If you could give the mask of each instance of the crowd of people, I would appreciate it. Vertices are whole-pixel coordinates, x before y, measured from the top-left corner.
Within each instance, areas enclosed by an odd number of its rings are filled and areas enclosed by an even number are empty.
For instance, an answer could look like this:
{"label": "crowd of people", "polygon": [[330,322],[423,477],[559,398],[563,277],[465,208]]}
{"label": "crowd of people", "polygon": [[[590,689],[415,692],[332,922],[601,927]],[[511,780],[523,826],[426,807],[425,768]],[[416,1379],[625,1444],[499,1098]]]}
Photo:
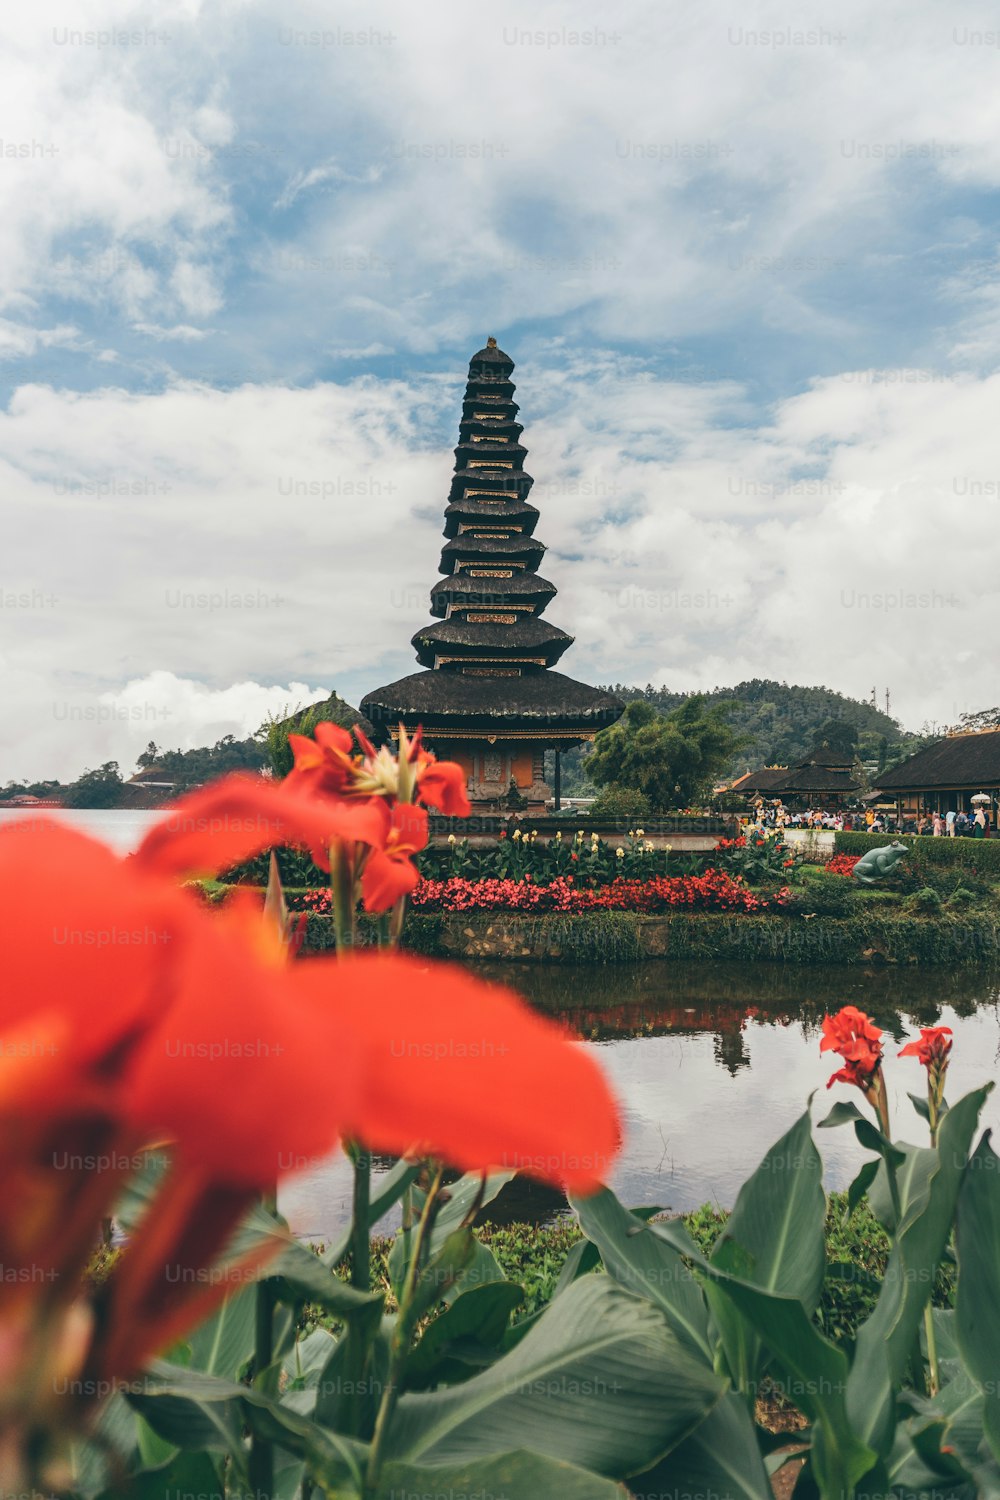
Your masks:
{"label": "crowd of people", "polygon": [[763,829],[807,828],[882,833],[901,833],[921,836],[990,837],[990,809],[980,806],[969,812],[952,809],[945,812],[927,811],[897,816],[893,811],[874,808],[862,810],[825,810],[818,808],[790,811],[779,802],[766,805],[762,803],[751,810],[746,819],[747,826]]}

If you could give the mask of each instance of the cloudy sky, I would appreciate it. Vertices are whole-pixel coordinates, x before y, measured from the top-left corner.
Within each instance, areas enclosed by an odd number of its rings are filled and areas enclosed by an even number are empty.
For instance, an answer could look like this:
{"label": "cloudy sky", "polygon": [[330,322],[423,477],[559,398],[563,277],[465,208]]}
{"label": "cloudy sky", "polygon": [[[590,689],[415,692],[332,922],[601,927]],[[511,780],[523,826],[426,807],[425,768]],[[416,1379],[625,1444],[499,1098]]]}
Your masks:
{"label": "cloudy sky", "polygon": [[468,357],[493,333],[512,358],[555,600],[549,615],[578,638],[565,670],[590,681],[650,680],[684,690],[764,676],[883,696],[908,728],[997,702],[1000,295],[1000,41],[995,8],[975,3],[801,6],[619,2],[615,5],[407,3],[46,0],[3,10],[0,74],[0,663],[0,777],[68,776],[114,755],[128,772],[148,739],[181,748],[254,729],[269,711],[337,689],[350,699],[416,668],[408,638],[427,618]]}

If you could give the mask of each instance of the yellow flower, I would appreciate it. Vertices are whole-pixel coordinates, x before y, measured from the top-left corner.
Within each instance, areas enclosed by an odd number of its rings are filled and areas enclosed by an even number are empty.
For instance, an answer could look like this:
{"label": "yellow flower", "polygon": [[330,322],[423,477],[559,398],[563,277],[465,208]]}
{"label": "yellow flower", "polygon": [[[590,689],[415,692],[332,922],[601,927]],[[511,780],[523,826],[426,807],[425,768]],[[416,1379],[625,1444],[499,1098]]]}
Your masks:
{"label": "yellow flower", "polygon": [[623,847],[619,846],[616,850],[616,857],[620,859],[624,858],[625,854],[625,851]]}

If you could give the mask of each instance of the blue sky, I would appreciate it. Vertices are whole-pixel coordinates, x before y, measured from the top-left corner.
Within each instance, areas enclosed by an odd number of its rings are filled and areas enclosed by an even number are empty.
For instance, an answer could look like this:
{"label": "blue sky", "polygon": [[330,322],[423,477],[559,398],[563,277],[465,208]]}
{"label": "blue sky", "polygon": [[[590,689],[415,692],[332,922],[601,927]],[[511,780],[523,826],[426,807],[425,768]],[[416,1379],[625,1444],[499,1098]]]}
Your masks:
{"label": "blue sky", "polygon": [[710,3],[696,9],[623,0],[609,22],[603,8],[515,0],[494,14],[463,5],[210,3],[44,0],[41,9],[5,15],[0,107],[0,472],[7,522],[0,582],[0,653],[11,717],[0,737],[0,776],[65,775],[113,754],[128,769],[149,737],[180,746],[255,727],[269,710],[333,687],[352,698],[415,667],[408,637],[427,618],[467,358],[492,333],[512,356],[548,554],[543,570],[560,589],[549,615],[578,638],[564,668],[590,680],[650,679],[685,689],[765,675],[863,694],[888,686],[904,723],[943,722],[996,701],[998,443],[1000,48],[985,4],[821,8]]}

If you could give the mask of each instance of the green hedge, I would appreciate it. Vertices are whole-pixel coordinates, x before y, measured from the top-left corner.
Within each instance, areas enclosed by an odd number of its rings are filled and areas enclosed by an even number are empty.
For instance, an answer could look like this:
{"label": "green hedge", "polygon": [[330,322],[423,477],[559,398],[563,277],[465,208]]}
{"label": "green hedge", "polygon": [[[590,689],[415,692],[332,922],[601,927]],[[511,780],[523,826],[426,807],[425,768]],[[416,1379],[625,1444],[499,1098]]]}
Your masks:
{"label": "green hedge", "polygon": [[861,856],[872,848],[883,847],[896,840],[907,844],[914,851],[908,856],[911,866],[919,864],[962,867],[977,873],[988,873],[1000,876],[1000,838],[938,837],[888,833],[876,834],[842,831],[835,832],[835,852]]}
{"label": "green hedge", "polygon": [[[829,963],[861,966],[876,959],[899,964],[996,964],[1000,959],[1000,912],[988,911],[968,916],[891,913],[880,902],[870,912],[860,911],[848,918],[787,916],[749,913],[674,913],[654,918],[627,912],[599,912],[568,916],[557,913],[533,916],[510,913],[409,913],[404,931],[403,947],[427,956],[446,958],[529,959],[545,961],[619,962],[643,959],[774,961],[805,965]],[[305,944],[306,951],[320,951],[334,946],[332,918],[310,913]]]}

